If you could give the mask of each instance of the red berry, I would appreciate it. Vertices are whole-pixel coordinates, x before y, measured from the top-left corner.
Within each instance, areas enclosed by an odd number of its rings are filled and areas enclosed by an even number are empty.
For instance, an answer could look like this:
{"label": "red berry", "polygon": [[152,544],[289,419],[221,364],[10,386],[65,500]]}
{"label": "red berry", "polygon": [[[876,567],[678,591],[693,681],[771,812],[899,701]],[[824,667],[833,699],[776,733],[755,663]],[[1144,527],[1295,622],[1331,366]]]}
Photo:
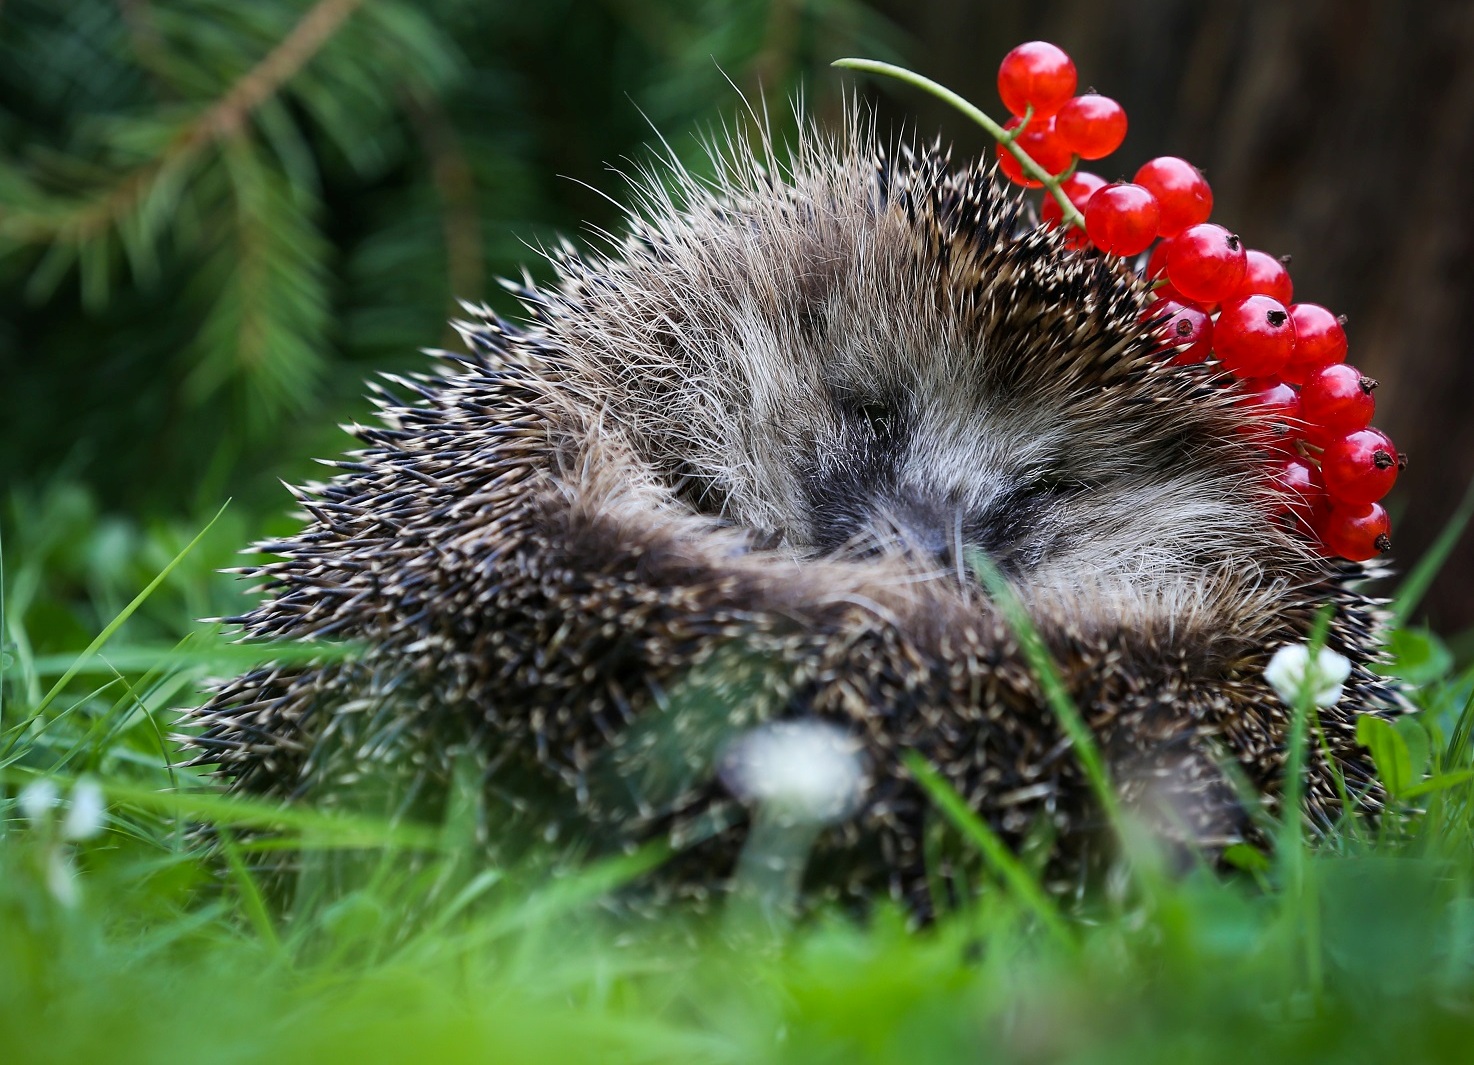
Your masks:
{"label": "red berry", "polygon": [[1307,508],[1325,498],[1325,491],[1318,468],[1300,458],[1280,459],[1272,468],[1272,479],[1274,483],[1292,497],[1292,501],[1297,500],[1304,502]]}
{"label": "red berry", "polygon": [[1153,282],[1152,294],[1156,299],[1172,300],[1182,304],[1190,304],[1194,306],[1204,306],[1182,294],[1171,284],[1166,272],[1166,261],[1172,241],[1168,239],[1160,241],[1152,251],[1146,266],[1146,278]]}
{"label": "red berry", "polygon": [[1211,223],[1200,223],[1188,227],[1174,238],[1167,253],[1167,276],[1175,289],[1190,299],[1202,302],[1217,302],[1230,298],[1243,280],[1245,253],[1239,238],[1222,227]]}
{"label": "red berry", "polygon": [[1086,232],[1092,242],[1103,251],[1120,256],[1136,255],[1147,248],[1156,237],[1160,211],[1157,202],[1150,192],[1140,186],[1127,183],[1114,183],[1099,190],[1090,198],[1085,211]]}
{"label": "red berry", "polygon": [[1320,523],[1320,531],[1326,547],[1331,553],[1353,561],[1364,561],[1391,549],[1390,520],[1385,510],[1378,503],[1347,504],[1337,501]]}
{"label": "red berry", "polygon": [[[1028,125],[1017,137],[1014,142],[1021,148],[1040,166],[1052,175],[1067,169],[1072,160],[1072,155],[1059,140],[1055,132],[1053,118],[1031,118]],[[1028,188],[1040,188],[1042,183],[1025,175],[1020,161],[1000,142],[996,147],[1000,168],[1011,181]],[[1012,130],[1018,127],[1022,119],[1014,118],[1005,123],[1005,129]]]}
{"label": "red berry", "polygon": [[1244,380],[1240,387],[1246,401],[1253,405],[1257,416],[1272,418],[1286,422],[1296,421],[1300,416],[1301,398],[1294,388],[1274,377],[1261,377]]}
{"label": "red berry", "polygon": [[1322,476],[1328,493],[1335,504],[1361,504],[1372,503],[1383,498],[1392,487],[1398,474],[1399,458],[1395,447],[1385,434],[1373,427],[1354,431],[1330,440],[1321,456]]}
{"label": "red berry", "polygon": [[1378,383],[1346,363],[1338,363],[1323,368],[1309,377],[1301,391],[1303,417],[1307,422],[1324,429],[1342,433],[1363,428],[1369,425],[1374,413],[1375,403],[1372,393]]}
{"label": "red berry", "polygon": [[1317,468],[1300,458],[1280,458],[1271,468],[1271,482],[1283,493],[1281,506],[1276,512],[1291,514],[1307,527],[1311,527],[1316,515],[1328,509],[1328,500]]}
{"label": "red berry", "polygon": [[1172,242],[1170,238],[1160,241],[1153,250],[1148,260],[1146,271],[1146,277],[1150,280],[1165,278],[1167,269],[1166,260]]}
{"label": "red berry", "polygon": [[1295,344],[1295,330],[1290,315],[1282,304],[1268,296],[1254,295],[1225,304],[1220,313],[1214,328],[1214,351],[1225,368],[1242,378],[1259,377],[1277,374],[1293,355]]}
{"label": "red berry", "polygon": [[1343,361],[1347,352],[1347,339],[1341,321],[1323,306],[1309,303],[1292,304],[1289,308],[1296,329],[1297,345],[1295,354],[1282,375],[1293,383],[1303,383],[1321,368]]}
{"label": "red berry", "polygon": [[1158,200],[1161,208],[1159,230],[1164,237],[1173,237],[1188,227],[1206,221],[1211,213],[1213,199],[1210,187],[1197,168],[1181,158],[1168,156],[1151,159],[1139,169],[1132,181],[1150,190]]}
{"label": "red berry", "polygon": [[1056,128],[1063,143],[1082,158],[1092,160],[1103,158],[1119,148],[1127,132],[1127,117],[1124,108],[1113,99],[1092,93],[1071,98],[1056,115]]}
{"label": "red berry", "polygon": [[1022,116],[1031,104],[1036,117],[1054,115],[1074,94],[1077,82],[1076,68],[1068,55],[1055,45],[1040,40],[1018,45],[1003,58],[998,75],[998,90],[1005,106],[1013,115]]}
{"label": "red berry", "polygon": [[[1077,171],[1060,182],[1061,189],[1075,208],[1083,214],[1090,197],[1107,183],[1103,178],[1089,172]],[[1041,209],[1041,218],[1044,225],[1053,229],[1061,224],[1063,216],[1062,210],[1053,195],[1045,193]],[[1090,245],[1085,233],[1079,226],[1071,226],[1066,237],[1066,245],[1072,248],[1083,248]]]}
{"label": "red berry", "polygon": [[1263,377],[1244,380],[1241,386],[1245,404],[1249,409],[1243,432],[1273,452],[1290,453],[1297,435],[1300,418],[1300,398],[1294,388],[1273,377]]}
{"label": "red berry", "polygon": [[1175,349],[1175,353],[1169,361],[1176,366],[1203,363],[1211,351],[1213,324],[1208,314],[1198,307],[1166,298],[1150,304],[1143,317],[1154,324],[1156,334],[1168,348]]}
{"label": "red berry", "polygon": [[1240,297],[1258,294],[1267,295],[1288,306],[1292,298],[1292,284],[1288,271],[1283,263],[1264,252],[1250,248],[1246,253],[1244,278],[1237,292]]}

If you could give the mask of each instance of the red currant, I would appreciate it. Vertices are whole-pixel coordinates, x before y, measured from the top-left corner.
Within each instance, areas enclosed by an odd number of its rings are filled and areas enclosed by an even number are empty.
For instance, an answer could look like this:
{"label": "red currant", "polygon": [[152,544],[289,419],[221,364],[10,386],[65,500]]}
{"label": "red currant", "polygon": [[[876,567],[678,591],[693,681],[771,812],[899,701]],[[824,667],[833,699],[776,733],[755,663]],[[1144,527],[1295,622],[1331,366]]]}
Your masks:
{"label": "red currant", "polygon": [[1306,421],[1324,429],[1342,433],[1364,428],[1369,425],[1374,414],[1375,402],[1372,393],[1378,383],[1346,363],[1337,363],[1321,369],[1309,377],[1301,391],[1302,412]]}
{"label": "red currant", "polygon": [[[1027,127],[1016,137],[1015,142],[1041,167],[1052,175],[1067,169],[1072,159],[1071,153],[1059,140],[1055,132],[1053,118],[1031,118]],[[1041,188],[1041,183],[1025,174],[1019,160],[1000,142],[996,147],[1000,170],[1014,183],[1029,188]],[[1016,129],[1022,120],[1015,117],[1005,124],[1005,130]]]}
{"label": "red currant", "polygon": [[1061,108],[1056,117],[1056,128],[1063,143],[1083,159],[1093,160],[1103,158],[1119,148],[1127,133],[1127,119],[1125,109],[1113,99],[1093,93],[1072,98]]}
{"label": "red currant", "polygon": [[[1061,189],[1069,200],[1082,215],[1090,197],[1107,183],[1103,178],[1089,172],[1077,171],[1060,182]],[[1062,210],[1053,195],[1045,193],[1041,209],[1041,220],[1048,228],[1055,228],[1061,224],[1063,217]],[[1071,226],[1066,236],[1066,245],[1072,248],[1088,248],[1089,242],[1084,231],[1079,226]]]}
{"label": "red currant", "polygon": [[1137,171],[1133,181],[1151,191],[1157,198],[1161,208],[1160,233],[1165,237],[1173,237],[1188,227],[1206,221],[1211,213],[1213,200],[1210,187],[1199,171],[1184,159],[1167,156],[1150,160]]}
{"label": "red currant", "polygon": [[1300,458],[1282,458],[1270,468],[1269,480],[1282,493],[1275,514],[1288,514],[1301,524],[1305,532],[1314,532],[1317,517],[1324,517],[1331,505],[1321,481],[1321,471]]}
{"label": "red currant", "polygon": [[1347,504],[1337,501],[1320,523],[1320,531],[1326,547],[1332,553],[1353,561],[1364,561],[1391,549],[1390,520],[1385,510],[1378,503]]}
{"label": "red currant", "polygon": [[1092,242],[1104,252],[1121,256],[1132,256],[1144,251],[1156,237],[1160,209],[1152,194],[1140,186],[1127,183],[1116,183],[1104,187],[1092,195],[1085,210],[1086,232]]}
{"label": "red currant", "polygon": [[1289,422],[1297,420],[1300,416],[1301,398],[1294,388],[1274,377],[1261,377],[1244,380],[1241,385],[1241,390],[1247,402],[1251,403],[1259,416],[1274,418],[1280,421]]}
{"label": "red currant", "polygon": [[1074,94],[1077,82],[1076,68],[1068,55],[1055,45],[1040,40],[1018,45],[1004,57],[999,69],[998,88],[1005,107],[1014,115],[1022,116],[1031,104],[1036,117],[1054,115]]}
{"label": "red currant", "polygon": [[1300,417],[1300,398],[1294,388],[1273,377],[1263,377],[1244,380],[1241,386],[1245,404],[1250,408],[1246,423],[1242,428],[1244,434],[1274,453],[1292,454]]}
{"label": "red currant", "polygon": [[1143,319],[1154,324],[1156,333],[1167,347],[1175,349],[1175,353],[1169,361],[1175,365],[1204,363],[1211,351],[1213,323],[1208,314],[1198,307],[1165,298],[1149,305]]}
{"label": "red currant", "polygon": [[1246,253],[1244,278],[1236,294],[1241,297],[1257,294],[1267,295],[1288,306],[1292,298],[1292,283],[1288,272],[1283,263],[1264,252],[1250,248]]}
{"label": "red currant", "polygon": [[1277,374],[1293,355],[1295,344],[1294,326],[1289,314],[1282,304],[1268,296],[1254,295],[1225,304],[1220,313],[1214,328],[1214,350],[1224,367],[1241,378],[1260,377]]}
{"label": "red currant", "polygon": [[1272,475],[1275,485],[1310,505],[1325,499],[1325,486],[1321,482],[1321,471],[1301,458],[1282,458],[1275,465]]}
{"label": "red currant", "polygon": [[1146,276],[1148,280],[1155,280],[1165,278],[1167,269],[1166,262],[1171,243],[1171,239],[1164,239],[1154,247],[1148,261],[1146,269]]}
{"label": "red currant", "polygon": [[1398,474],[1399,458],[1395,447],[1385,434],[1372,427],[1353,431],[1330,441],[1321,455],[1322,477],[1328,493],[1335,504],[1364,504],[1379,501],[1392,487]]}
{"label": "red currant", "polygon": [[1190,299],[1203,302],[1218,302],[1231,296],[1242,282],[1245,260],[1244,250],[1238,237],[1220,226],[1210,223],[1200,223],[1187,227],[1173,239],[1167,254],[1167,276],[1175,289]]}
{"label": "red currant", "polygon": [[1147,279],[1153,282],[1152,294],[1155,298],[1175,301],[1181,304],[1201,307],[1211,315],[1210,305],[1205,305],[1190,299],[1178,291],[1170,282],[1167,276],[1166,260],[1172,243],[1171,239],[1160,241],[1152,251],[1147,263],[1146,272]]}
{"label": "red currant", "polygon": [[1347,341],[1342,322],[1327,309],[1317,304],[1300,303],[1291,305],[1289,309],[1296,328],[1297,343],[1296,352],[1282,374],[1285,379],[1298,384],[1306,382],[1312,375],[1323,367],[1344,361],[1347,351]]}

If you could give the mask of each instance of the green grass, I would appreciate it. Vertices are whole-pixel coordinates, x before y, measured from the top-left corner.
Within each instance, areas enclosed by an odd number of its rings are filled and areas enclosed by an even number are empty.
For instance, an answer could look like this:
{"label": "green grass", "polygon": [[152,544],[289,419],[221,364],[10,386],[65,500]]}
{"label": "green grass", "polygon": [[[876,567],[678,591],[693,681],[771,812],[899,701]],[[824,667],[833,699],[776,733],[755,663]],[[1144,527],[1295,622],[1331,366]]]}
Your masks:
{"label": "green grass", "polygon": [[[1121,826],[1133,861],[1082,917],[1062,910],[920,762],[913,768],[992,873],[971,903],[920,932],[886,908],[863,924],[829,913],[781,929],[677,911],[652,922],[619,915],[601,900],[663,858],[656,850],[583,869],[500,870],[471,861],[458,814],[443,825],[398,826],[227,797],[177,761],[170,708],[190,701],[202,675],[241,669],[250,654],[190,619],[232,612],[240,591],[210,574],[247,535],[229,511],[208,529],[102,527],[64,491],[13,507],[6,546],[3,703],[0,707],[0,1062],[37,1062],[1143,1062],[1466,1061],[1474,1054],[1474,759],[1469,741],[1474,669],[1458,668],[1438,637],[1412,625],[1410,599],[1394,642],[1396,669],[1412,682],[1421,714],[1365,736],[1405,809],[1376,828],[1351,820],[1325,839],[1282,826],[1273,853],[1238,850],[1239,874],[1162,875],[1149,848]],[[268,824],[312,855],[351,847],[371,855],[351,890],[314,892],[311,860],[292,904],[275,906],[252,873],[250,831]],[[106,828],[84,842],[61,839],[58,820],[30,823],[15,802],[21,787],[47,775],[65,792],[81,777],[101,784],[109,800]],[[203,858],[189,826],[205,822],[224,834],[224,861]]]}

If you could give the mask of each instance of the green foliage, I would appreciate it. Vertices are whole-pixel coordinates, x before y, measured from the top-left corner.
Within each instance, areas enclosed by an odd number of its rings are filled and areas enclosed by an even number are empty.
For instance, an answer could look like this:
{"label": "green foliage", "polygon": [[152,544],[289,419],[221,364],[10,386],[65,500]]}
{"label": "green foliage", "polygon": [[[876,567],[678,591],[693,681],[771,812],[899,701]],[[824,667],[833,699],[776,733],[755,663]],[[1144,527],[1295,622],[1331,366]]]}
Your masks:
{"label": "green foliage", "polygon": [[[658,848],[594,866],[487,867],[473,859],[483,793],[468,773],[442,825],[396,824],[224,795],[179,760],[169,707],[190,701],[200,677],[289,652],[225,645],[182,613],[226,600],[208,569],[240,534],[229,509],[204,531],[161,524],[144,529],[101,519],[76,488],[17,498],[5,554],[7,661],[0,682],[0,1028],[8,1061],[157,1060],[162,1046],[196,1061],[287,1061],[1012,1062],[1465,1061],[1474,1025],[1474,755],[1467,740],[1473,671],[1452,668],[1431,634],[1402,629],[1391,669],[1421,678],[1411,690],[1422,712],[1362,728],[1395,806],[1375,827],[1354,817],[1322,836],[1270,830],[1271,853],[1240,845],[1229,857],[1241,876],[1200,868],[1168,877],[1154,843],[1126,818],[1118,828],[1129,858],[1104,893],[1066,907],[1044,894],[1028,861],[1012,858],[924,762],[912,766],[940,811],[985,861],[975,897],[920,932],[883,904],[864,921],[822,914],[790,929],[673,909],[652,920],[607,906],[610,893],[668,857]],[[97,836],[69,837],[66,809],[22,811],[22,790],[45,775],[67,801],[94,783],[106,794],[106,822]],[[286,845],[304,855],[286,898],[259,876],[259,861]],[[322,856],[356,855],[346,889],[327,891]],[[200,824],[220,842],[218,856],[201,851]],[[179,647],[162,643],[178,630],[193,634]],[[290,652],[352,655],[353,647]],[[47,604],[45,592],[77,589]]]}
{"label": "green foliage", "polygon": [[[422,369],[421,347],[451,342],[446,325],[456,298],[500,300],[493,276],[538,268],[536,245],[586,224],[617,231],[617,209],[595,189],[623,197],[625,179],[605,167],[642,165],[667,130],[676,155],[699,169],[703,156],[697,136],[745,106],[739,92],[782,100],[844,48],[880,48],[885,27],[851,0],[669,0],[632,4],[569,0],[532,4],[429,0],[7,0],[0,8],[0,500],[9,566],[9,680],[35,709],[63,671],[53,657],[86,645],[232,495],[236,502],[125,628],[123,651],[111,645],[78,676],[97,690],[74,693],[69,718],[114,721],[113,704],[132,702],[138,712],[122,730],[136,754],[159,745],[132,727],[171,705],[222,651],[190,619],[239,614],[243,590],[209,576],[252,539],[278,531],[289,503],[276,478],[301,481],[317,471],[310,458],[343,451],[338,422],[363,415],[362,379],[374,370]],[[188,638],[189,671],[131,680],[94,672],[101,663],[127,669],[153,650]],[[826,72],[818,106],[832,106],[839,86]],[[780,135],[792,117],[782,103],[772,111]]]}
{"label": "green foliage", "polygon": [[[445,324],[457,298],[502,300],[491,278],[539,268],[534,248],[561,231],[579,237],[585,225],[616,230],[623,182],[608,166],[634,170],[666,132],[676,155],[700,168],[698,133],[743,110],[742,93],[767,96],[779,133],[792,125],[785,98],[846,47],[884,51],[885,26],[853,0],[659,0],[651,4],[564,0],[533,4],[432,0],[9,0],[0,10],[0,374],[6,382],[0,484],[33,483],[57,472],[85,481],[107,510],[210,513],[226,493],[244,497],[248,511],[283,505],[271,467],[295,477],[309,455],[342,450],[332,423],[358,412],[362,378],[375,369],[419,368],[418,348],[451,341]],[[826,72],[815,80],[820,108],[834,106],[839,83]]]}

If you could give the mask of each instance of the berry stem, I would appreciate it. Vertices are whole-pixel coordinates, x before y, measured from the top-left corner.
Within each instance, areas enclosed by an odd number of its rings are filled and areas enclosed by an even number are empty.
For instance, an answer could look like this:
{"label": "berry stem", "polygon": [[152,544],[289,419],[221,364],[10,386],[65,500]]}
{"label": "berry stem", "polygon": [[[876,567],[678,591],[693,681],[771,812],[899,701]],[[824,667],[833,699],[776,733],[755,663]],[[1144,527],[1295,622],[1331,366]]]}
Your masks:
{"label": "berry stem", "polygon": [[1084,217],[1062,190],[1059,180],[1034,161],[1014,140],[1023,127],[1008,131],[966,99],[936,82],[908,69],[879,61],[855,58],[844,58],[833,62],[831,66],[891,77],[921,89],[954,107],[981,126],[1016,158],[1025,174],[1042,185],[1058,204],[1065,222],[1084,230]]}
{"label": "berry stem", "polygon": [[1006,129],[1000,143],[1007,144],[1012,144],[1027,130],[1034,111],[1033,105],[1029,104],[1024,115],[1019,117],[1018,125],[1010,130]]}

